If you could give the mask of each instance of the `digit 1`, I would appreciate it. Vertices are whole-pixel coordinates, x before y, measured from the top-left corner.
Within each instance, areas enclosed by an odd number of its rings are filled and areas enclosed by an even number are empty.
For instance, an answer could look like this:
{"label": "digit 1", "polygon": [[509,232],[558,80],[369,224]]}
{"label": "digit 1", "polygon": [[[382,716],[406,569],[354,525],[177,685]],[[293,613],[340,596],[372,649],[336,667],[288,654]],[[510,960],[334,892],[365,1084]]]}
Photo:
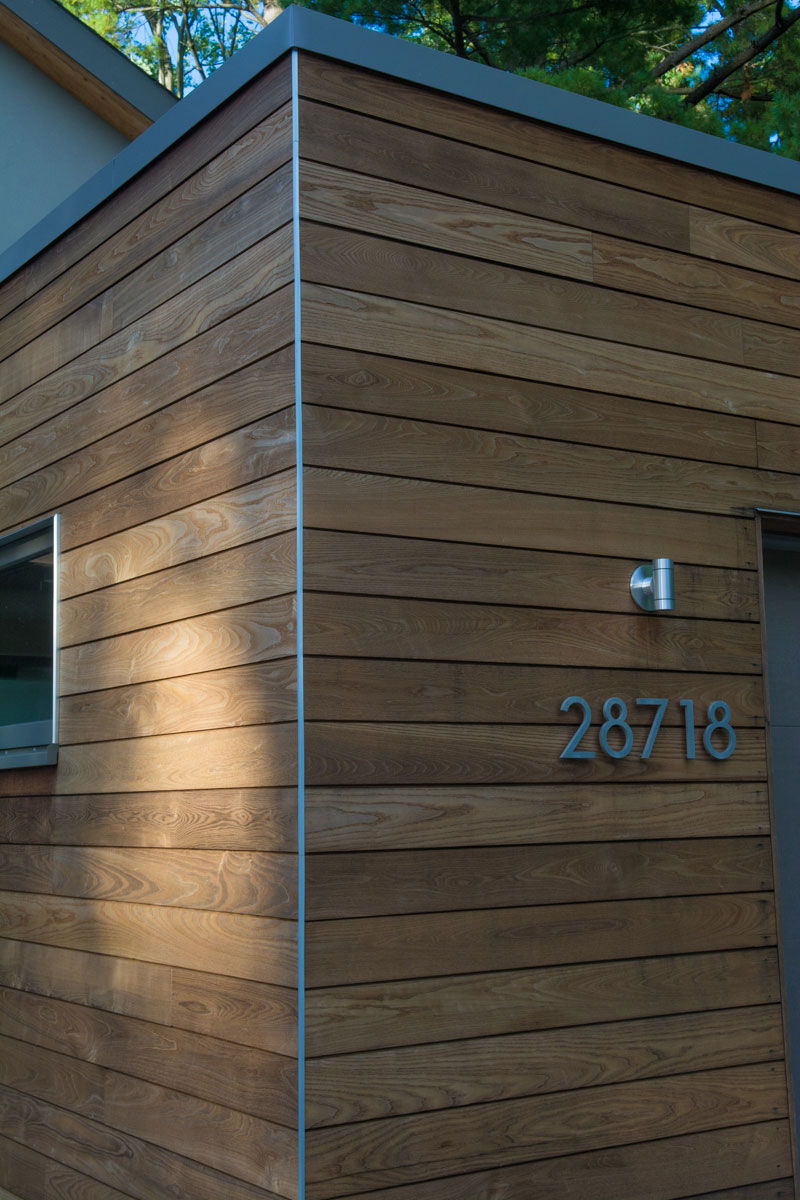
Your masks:
{"label": "digit 1", "polygon": [[684,699],[679,702],[684,711],[685,732],[686,746],[686,758],[691,760],[695,758],[695,734],[694,711],[694,701],[690,699]]}

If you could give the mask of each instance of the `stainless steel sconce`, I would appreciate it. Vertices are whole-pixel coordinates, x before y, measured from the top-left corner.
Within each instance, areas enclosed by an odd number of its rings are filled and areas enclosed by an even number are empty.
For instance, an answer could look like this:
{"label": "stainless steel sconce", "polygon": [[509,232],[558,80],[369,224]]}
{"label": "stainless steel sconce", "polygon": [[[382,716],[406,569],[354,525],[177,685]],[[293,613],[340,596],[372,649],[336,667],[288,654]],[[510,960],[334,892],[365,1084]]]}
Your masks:
{"label": "stainless steel sconce", "polygon": [[673,610],[675,606],[674,589],[674,571],[673,560],[666,558],[656,558],[649,564],[643,564],[636,568],[631,577],[630,588],[633,599],[641,608],[647,611]]}

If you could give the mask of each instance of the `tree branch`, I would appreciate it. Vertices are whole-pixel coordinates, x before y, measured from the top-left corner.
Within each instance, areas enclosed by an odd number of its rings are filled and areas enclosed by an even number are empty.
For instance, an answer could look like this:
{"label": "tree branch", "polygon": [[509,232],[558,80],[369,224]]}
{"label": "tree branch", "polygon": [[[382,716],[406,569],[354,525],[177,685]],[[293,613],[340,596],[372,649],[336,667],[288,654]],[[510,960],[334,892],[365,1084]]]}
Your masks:
{"label": "tree branch", "polygon": [[186,44],[190,52],[195,63],[195,68],[203,79],[207,78],[207,73],[202,64],[199,52],[194,40],[193,31],[187,19],[186,28]]}
{"label": "tree branch", "polygon": [[486,66],[494,66],[494,62],[475,32],[468,28],[467,35],[469,40]]}
{"label": "tree branch", "polygon": [[788,16],[781,15],[784,0],[779,0],[776,8],[777,18],[774,25],[759,38],[727,63],[722,64],[689,94],[683,103],[693,106],[697,104],[713,91],[733,73],[754,59],[766,48],[783,34],[800,19],[800,9],[792,10]]}
{"label": "tree branch", "polygon": [[668,71],[688,58],[699,49],[711,42],[728,29],[742,22],[755,13],[771,5],[774,0],[750,0],[732,14],[706,27],[702,32],[667,55],[652,69],[651,78],[658,79]]}
{"label": "tree branch", "polygon": [[[722,97],[739,101],[744,101],[742,90],[738,91],[732,88],[718,88],[714,94]],[[758,102],[771,103],[775,98],[775,92],[765,92],[748,96],[746,102]],[[686,97],[690,95],[694,89],[691,86],[665,88],[664,93],[671,96],[681,96]]]}

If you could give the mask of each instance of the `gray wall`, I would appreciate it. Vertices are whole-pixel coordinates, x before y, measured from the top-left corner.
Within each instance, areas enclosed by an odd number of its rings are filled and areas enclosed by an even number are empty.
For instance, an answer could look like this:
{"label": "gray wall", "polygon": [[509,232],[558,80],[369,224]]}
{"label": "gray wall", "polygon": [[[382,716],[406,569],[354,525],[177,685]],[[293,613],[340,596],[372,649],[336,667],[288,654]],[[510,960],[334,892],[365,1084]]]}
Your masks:
{"label": "gray wall", "polygon": [[800,803],[800,606],[800,538],[767,533],[764,537],[765,620],[770,721],[769,726],[772,767],[772,788],[775,836],[777,848],[782,957],[786,998],[786,1013],[796,1120],[800,1130]]}
{"label": "gray wall", "polygon": [[0,40],[0,254],[40,220],[128,144],[126,138]]}

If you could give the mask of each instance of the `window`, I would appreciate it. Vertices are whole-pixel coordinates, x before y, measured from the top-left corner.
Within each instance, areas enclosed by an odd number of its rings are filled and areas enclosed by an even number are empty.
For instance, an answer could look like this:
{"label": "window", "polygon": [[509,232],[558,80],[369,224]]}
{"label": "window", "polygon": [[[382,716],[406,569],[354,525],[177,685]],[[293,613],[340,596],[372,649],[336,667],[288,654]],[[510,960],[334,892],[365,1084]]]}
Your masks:
{"label": "window", "polygon": [[57,761],[57,677],[56,624],[58,543],[58,517],[54,516],[0,539],[0,769],[51,764]]}

